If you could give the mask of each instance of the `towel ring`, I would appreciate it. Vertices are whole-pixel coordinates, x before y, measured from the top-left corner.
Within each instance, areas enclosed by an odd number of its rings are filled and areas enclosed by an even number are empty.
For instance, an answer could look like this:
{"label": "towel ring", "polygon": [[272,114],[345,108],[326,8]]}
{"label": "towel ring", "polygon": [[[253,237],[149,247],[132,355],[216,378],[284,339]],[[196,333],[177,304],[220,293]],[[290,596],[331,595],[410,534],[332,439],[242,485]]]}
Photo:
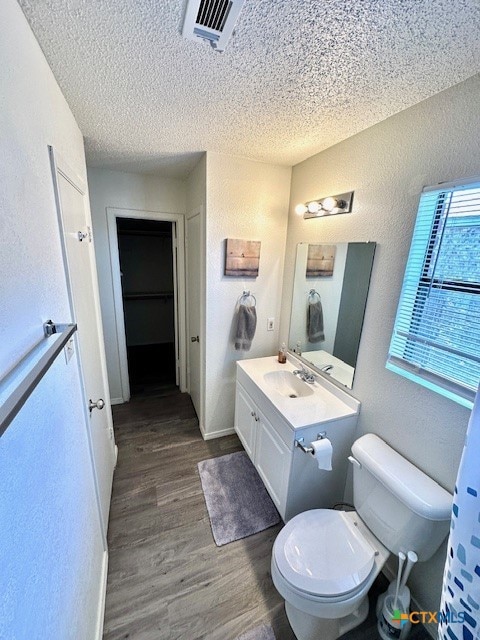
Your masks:
{"label": "towel ring", "polygon": [[249,298],[253,299],[253,306],[256,306],[256,299],[254,295],[249,291],[243,291],[243,292],[238,301],[239,302],[246,302]]}
{"label": "towel ring", "polygon": [[317,296],[320,301],[321,297],[319,293],[314,289],[311,289],[309,292],[309,300],[310,300],[315,296]]}

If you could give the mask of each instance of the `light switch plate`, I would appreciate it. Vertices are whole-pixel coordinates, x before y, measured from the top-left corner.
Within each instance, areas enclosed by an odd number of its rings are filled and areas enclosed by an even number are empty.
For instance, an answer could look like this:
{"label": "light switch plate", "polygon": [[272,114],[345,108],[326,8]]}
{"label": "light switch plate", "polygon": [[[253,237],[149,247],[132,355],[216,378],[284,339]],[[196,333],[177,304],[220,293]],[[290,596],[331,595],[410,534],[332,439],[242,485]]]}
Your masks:
{"label": "light switch plate", "polygon": [[267,319],[267,331],[273,331],[274,329],[275,322],[275,318],[272,317]]}

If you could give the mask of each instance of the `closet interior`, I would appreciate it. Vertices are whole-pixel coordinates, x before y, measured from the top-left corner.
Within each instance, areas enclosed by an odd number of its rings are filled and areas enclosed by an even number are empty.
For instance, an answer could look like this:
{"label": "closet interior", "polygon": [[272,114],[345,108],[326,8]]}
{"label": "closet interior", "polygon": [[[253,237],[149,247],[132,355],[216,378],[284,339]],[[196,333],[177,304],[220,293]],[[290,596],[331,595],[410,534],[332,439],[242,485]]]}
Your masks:
{"label": "closet interior", "polygon": [[158,391],[159,387],[176,384],[174,268],[173,223],[145,219],[117,218],[117,228],[121,275],[129,376],[131,395]]}

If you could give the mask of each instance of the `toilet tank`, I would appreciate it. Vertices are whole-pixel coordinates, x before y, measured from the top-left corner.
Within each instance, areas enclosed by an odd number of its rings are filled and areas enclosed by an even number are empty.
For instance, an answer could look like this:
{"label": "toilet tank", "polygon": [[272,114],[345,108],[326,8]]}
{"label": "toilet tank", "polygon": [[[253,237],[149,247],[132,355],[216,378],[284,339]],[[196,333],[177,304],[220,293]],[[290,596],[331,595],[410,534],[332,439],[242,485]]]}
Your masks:
{"label": "toilet tank", "polygon": [[452,503],[452,496],[432,479],[394,450],[382,440],[374,434],[365,434],[352,445],[354,477],[354,503],[357,513],[379,540],[393,553],[415,551],[420,561],[428,560],[435,552],[449,531]]}

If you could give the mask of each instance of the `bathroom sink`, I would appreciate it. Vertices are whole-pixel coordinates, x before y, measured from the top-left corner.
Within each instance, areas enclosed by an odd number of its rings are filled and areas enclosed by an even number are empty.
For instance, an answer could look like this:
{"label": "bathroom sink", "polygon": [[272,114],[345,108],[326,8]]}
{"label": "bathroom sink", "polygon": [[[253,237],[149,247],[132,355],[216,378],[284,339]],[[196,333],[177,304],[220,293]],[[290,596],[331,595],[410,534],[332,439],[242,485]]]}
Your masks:
{"label": "bathroom sink", "polygon": [[298,378],[290,371],[272,371],[264,374],[264,380],[269,386],[273,390],[285,397],[290,398],[296,398],[309,396],[313,394],[314,390],[309,385]]}
{"label": "bathroom sink", "polygon": [[237,361],[237,380],[246,393],[252,395],[252,402],[259,404],[260,410],[268,413],[267,407],[272,405],[294,431],[304,427],[312,427],[312,433],[319,424],[346,417],[358,415],[360,403],[329,380],[329,376],[318,376],[313,384],[307,383],[294,374],[302,365],[293,355],[285,364],[278,363],[276,355]]}

